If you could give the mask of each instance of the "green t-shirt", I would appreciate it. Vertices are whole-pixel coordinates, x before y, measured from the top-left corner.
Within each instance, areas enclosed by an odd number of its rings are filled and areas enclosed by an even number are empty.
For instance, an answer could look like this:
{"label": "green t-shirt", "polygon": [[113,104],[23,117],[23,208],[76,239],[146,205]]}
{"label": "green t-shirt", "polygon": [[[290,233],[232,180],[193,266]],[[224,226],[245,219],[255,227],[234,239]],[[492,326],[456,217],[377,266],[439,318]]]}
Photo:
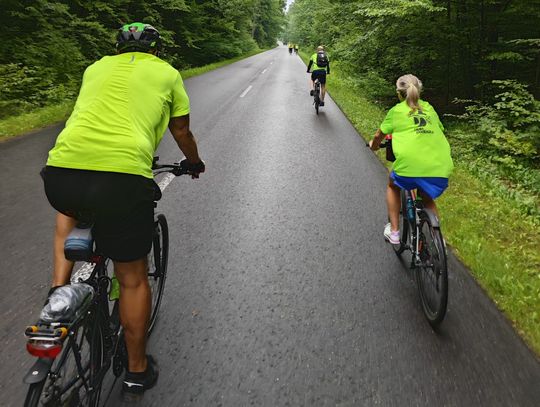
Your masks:
{"label": "green t-shirt", "polygon": [[[311,71],[323,70],[326,71],[327,69],[327,67],[319,67],[317,64],[317,53],[315,53],[311,56],[310,60],[312,61],[312,66]],[[328,59],[329,62],[328,54],[326,54]]]}
{"label": "green t-shirt", "polygon": [[74,109],[63,130],[58,137],[54,148],[49,152],[48,165],[57,167],[133,174],[152,178],[151,168],[154,154],[168,125],[170,118],[187,115],[190,111],[189,101],[179,72],[166,62],[149,53],[131,52],[112,56],[107,56],[88,67],[84,74],[81,87]]}
{"label": "green t-shirt", "polygon": [[444,128],[435,110],[427,101],[419,100],[421,109],[413,113],[405,101],[394,106],[387,114],[380,127],[381,131],[385,134],[392,134],[392,147],[396,160],[393,165],[393,169],[397,175],[409,177],[439,177],[448,178],[453,169],[453,164],[449,144],[444,134]]}

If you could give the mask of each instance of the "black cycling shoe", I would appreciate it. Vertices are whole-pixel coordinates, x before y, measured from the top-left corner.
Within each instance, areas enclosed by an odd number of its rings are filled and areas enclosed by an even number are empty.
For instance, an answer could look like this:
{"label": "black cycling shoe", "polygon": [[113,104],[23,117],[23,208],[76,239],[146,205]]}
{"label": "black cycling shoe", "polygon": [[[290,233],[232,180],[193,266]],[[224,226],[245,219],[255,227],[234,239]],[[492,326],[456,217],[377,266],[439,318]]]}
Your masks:
{"label": "black cycling shoe", "polygon": [[310,92],[310,96],[314,96],[314,90],[311,90]]}
{"label": "black cycling shoe", "polygon": [[155,386],[159,375],[159,371],[156,363],[152,356],[147,355],[147,367],[145,371],[135,373],[127,371],[125,376],[122,389],[122,397],[124,402],[136,402],[141,400],[145,391]]}
{"label": "black cycling shoe", "polygon": [[321,101],[319,105],[322,107],[325,105],[324,101]]}

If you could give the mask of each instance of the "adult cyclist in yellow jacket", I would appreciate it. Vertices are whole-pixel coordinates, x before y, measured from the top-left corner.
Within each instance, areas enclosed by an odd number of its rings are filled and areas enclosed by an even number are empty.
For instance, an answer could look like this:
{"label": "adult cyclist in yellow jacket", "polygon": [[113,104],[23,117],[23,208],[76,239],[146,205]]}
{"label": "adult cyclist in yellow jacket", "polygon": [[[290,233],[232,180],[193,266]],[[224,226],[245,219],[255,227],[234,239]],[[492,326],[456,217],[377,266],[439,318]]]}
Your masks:
{"label": "adult cyclist in yellow jacket", "polygon": [[389,111],[370,144],[372,150],[377,151],[385,135],[392,134],[392,147],[396,159],[394,163],[389,179],[386,196],[390,223],[385,226],[384,237],[392,244],[400,244],[399,231],[400,189],[417,189],[426,207],[437,213],[437,209],[434,200],[441,195],[448,186],[448,179],[453,169],[450,147],[444,133],[444,128],[434,108],[427,102],[419,98],[422,90],[422,83],[416,76],[408,74],[399,78],[396,84],[398,97],[400,102]]}
{"label": "adult cyclist in yellow jacket", "polygon": [[330,62],[326,53],[322,45],[317,48],[317,52],[312,55],[309,62],[307,69],[307,73],[311,73],[311,88],[310,95],[313,96],[314,94],[314,81],[318,79],[321,84],[321,97],[320,106],[324,106],[324,102],[326,91],[326,78],[327,74],[330,74]]}
{"label": "adult cyclist in yellow jacket", "polygon": [[54,272],[51,292],[57,287],[69,283],[73,264],[64,258],[63,248],[66,238],[77,222],[69,216],[81,211],[90,212],[95,216],[93,232],[97,250],[114,262],[116,276],[120,284],[120,312],[128,353],[128,367],[122,390],[126,398],[139,397],[156,383],[158,376],[157,365],[152,357],[146,355],[146,334],[151,304],[151,293],[148,283],[146,258],[152,246],[154,185],[152,170],[153,157],[167,127],[187,159],[182,163],[195,177],[206,168],[199,157],[196,142],[189,128],[189,99],[178,71],[158,57],[161,47],[160,33],[149,24],[134,23],[123,26],[117,37],[117,55],[104,57],[87,68],[84,74],[80,91],[73,112],[49,154],[47,164],[42,173],[47,199],[58,212],[54,245]]}

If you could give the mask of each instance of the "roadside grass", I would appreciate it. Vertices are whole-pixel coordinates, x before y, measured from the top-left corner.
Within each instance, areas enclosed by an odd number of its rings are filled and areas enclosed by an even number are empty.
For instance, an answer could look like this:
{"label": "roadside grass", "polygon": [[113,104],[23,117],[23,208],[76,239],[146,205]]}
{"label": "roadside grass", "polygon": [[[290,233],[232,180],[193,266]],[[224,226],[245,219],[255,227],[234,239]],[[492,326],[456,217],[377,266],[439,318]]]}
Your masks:
{"label": "roadside grass", "polygon": [[[62,121],[67,119],[71,113],[74,104],[74,100],[68,100],[59,104],[52,105],[36,109],[24,114],[9,117],[0,120],[0,142],[9,138],[25,134]],[[239,61],[241,60],[268,50],[269,49],[256,49],[244,55],[230,59],[203,66],[180,71],[181,75],[184,80]]]}
{"label": "roadside grass", "polygon": [[36,109],[27,113],[15,116],[8,117],[0,120],[0,141],[16,136],[30,132],[67,119],[73,108],[74,103],[71,99],[62,103]]}
{"label": "roadside grass", "polygon": [[[517,331],[536,352],[540,354],[540,230],[540,218],[526,213],[518,195],[507,193],[505,185],[485,174],[471,173],[470,163],[454,154],[455,170],[450,179],[450,187],[438,201],[443,232],[446,239],[459,259],[470,269],[472,274],[490,297],[512,322]],[[368,140],[372,137],[385,115],[385,109],[362,96],[363,92],[350,78],[340,76],[339,64],[332,63],[332,71],[327,80],[329,93],[360,134]],[[385,160],[382,151],[377,154],[388,168],[389,164]],[[307,61],[310,56],[301,52],[302,60]],[[453,133],[450,126],[448,133]]]}

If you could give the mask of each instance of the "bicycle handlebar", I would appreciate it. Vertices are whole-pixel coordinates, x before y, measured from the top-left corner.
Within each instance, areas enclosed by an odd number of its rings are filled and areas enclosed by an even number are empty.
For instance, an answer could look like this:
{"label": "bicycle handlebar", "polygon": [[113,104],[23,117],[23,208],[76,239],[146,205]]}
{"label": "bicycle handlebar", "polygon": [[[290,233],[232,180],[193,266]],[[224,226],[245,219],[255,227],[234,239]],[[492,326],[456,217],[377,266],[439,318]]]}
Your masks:
{"label": "bicycle handlebar", "polygon": [[180,163],[168,164],[158,164],[159,157],[154,157],[153,160],[152,169],[154,176],[159,174],[168,172],[172,173],[176,176],[185,175],[189,173],[188,169],[181,167]]}

